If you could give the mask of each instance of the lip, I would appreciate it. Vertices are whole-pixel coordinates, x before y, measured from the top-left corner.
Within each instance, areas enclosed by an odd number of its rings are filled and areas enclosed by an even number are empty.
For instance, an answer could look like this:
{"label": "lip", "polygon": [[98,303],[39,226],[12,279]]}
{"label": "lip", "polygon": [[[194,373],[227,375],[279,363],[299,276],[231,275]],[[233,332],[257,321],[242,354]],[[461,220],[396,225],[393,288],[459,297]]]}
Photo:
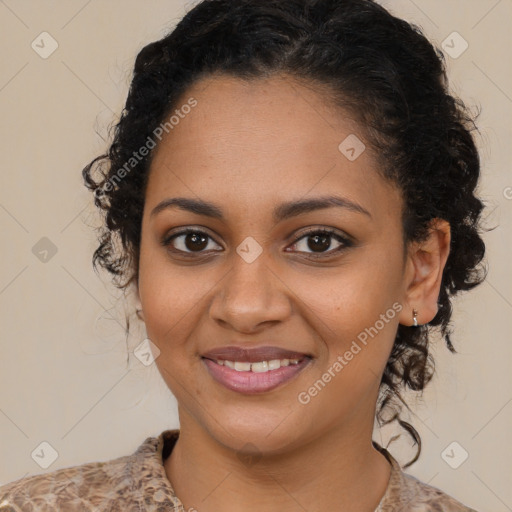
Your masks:
{"label": "lip", "polygon": [[296,359],[311,358],[310,354],[303,353],[289,350],[274,346],[264,346],[251,348],[236,346],[224,346],[209,351],[203,354],[202,357],[213,361],[220,360],[252,362],[266,361],[278,359]]}
{"label": "lip", "polygon": [[[223,365],[219,365],[216,361],[203,357],[202,360],[213,379],[228,389],[243,394],[252,395],[271,391],[289,381],[298,375],[311,362],[311,358],[303,354],[300,361],[296,364],[283,367],[265,372],[239,371],[235,370]],[[277,357],[274,359],[282,359]],[[263,360],[259,358],[257,361]]]}

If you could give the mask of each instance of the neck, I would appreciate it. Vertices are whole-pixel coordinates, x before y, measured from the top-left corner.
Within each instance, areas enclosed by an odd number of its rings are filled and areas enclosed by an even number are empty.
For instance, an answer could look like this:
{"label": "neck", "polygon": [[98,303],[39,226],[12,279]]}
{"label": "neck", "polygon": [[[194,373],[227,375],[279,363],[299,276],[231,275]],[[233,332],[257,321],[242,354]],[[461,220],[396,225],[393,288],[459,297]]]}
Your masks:
{"label": "neck", "polygon": [[366,428],[337,428],[326,432],[309,442],[305,442],[300,449],[277,455],[258,454],[254,457],[238,454],[215,440],[207,431],[189,417],[180,415],[180,436],[171,454],[164,463],[166,474],[185,509],[206,512],[222,511],[231,512],[242,510],[249,512],[264,510],[270,512],[285,512],[331,510],[358,512],[374,512],[386,490],[390,475],[390,463],[371,444],[373,421],[367,423]]}

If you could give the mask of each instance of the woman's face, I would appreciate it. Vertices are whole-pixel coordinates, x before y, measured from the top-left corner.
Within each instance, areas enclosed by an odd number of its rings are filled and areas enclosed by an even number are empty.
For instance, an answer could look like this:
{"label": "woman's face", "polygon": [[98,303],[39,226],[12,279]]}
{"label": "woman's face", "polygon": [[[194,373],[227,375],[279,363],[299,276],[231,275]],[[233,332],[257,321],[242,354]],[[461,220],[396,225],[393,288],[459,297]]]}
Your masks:
{"label": "woman's face", "polygon": [[[362,135],[354,122],[323,103],[320,95],[284,77],[248,82],[219,76],[196,83],[183,97],[172,127],[156,148],[145,198],[140,258],[139,290],[148,336],[161,352],[156,361],[162,376],[179,402],[181,428],[202,428],[221,443],[239,450],[248,440],[262,452],[278,452],[340,429],[354,436],[371,434],[379,382],[395,338],[406,287],[406,266],[403,259],[401,215],[402,203],[400,191],[379,177],[369,151],[361,145]],[[323,204],[327,197],[337,198],[338,203]],[[234,348],[260,351],[229,351]],[[183,203],[169,204],[178,197]],[[315,233],[325,229],[333,234]]]}

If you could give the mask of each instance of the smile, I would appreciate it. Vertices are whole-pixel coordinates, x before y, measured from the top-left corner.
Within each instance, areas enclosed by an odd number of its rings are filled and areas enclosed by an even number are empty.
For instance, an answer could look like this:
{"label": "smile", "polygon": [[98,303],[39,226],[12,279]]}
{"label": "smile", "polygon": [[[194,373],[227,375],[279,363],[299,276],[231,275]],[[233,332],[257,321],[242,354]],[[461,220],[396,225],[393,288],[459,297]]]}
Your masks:
{"label": "smile", "polygon": [[300,373],[311,361],[311,357],[304,357],[300,359],[276,359],[251,362],[245,361],[215,360],[208,359],[203,357],[202,359],[211,377],[218,383],[229,390],[244,394],[254,394],[268,392],[275,389],[280,386],[289,381]]}
{"label": "smile", "polygon": [[222,360],[216,360],[217,364],[226,366],[237,371],[252,372],[261,373],[279,369],[281,367],[285,367],[291,365],[295,365],[299,363],[299,359],[274,359],[269,361],[250,362],[246,362]]}

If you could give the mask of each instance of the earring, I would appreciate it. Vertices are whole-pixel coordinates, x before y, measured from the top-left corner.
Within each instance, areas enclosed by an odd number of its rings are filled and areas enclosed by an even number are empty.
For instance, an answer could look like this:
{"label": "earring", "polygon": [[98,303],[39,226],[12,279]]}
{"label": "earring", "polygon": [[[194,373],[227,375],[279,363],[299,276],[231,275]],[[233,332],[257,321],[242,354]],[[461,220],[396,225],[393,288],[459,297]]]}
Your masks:
{"label": "earring", "polygon": [[417,317],[418,313],[416,309],[413,309],[413,326],[417,327],[418,325]]}

